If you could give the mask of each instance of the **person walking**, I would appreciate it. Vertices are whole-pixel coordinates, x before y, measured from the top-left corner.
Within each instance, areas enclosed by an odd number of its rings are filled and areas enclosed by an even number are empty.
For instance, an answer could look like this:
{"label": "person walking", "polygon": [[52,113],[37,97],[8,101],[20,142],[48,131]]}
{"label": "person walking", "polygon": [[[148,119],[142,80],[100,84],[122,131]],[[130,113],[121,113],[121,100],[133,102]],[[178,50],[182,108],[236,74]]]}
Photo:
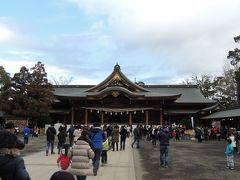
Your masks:
{"label": "person walking", "polygon": [[225,153],[226,155],[227,160],[227,164],[226,168],[229,169],[233,170],[234,168],[234,161],[233,159],[234,149],[232,145],[232,141],[231,139],[227,139],[228,144],[227,144]]}
{"label": "person walking", "polygon": [[54,128],[54,124],[51,124],[50,128],[49,126],[46,132],[47,142],[46,152],[46,156],[48,156],[49,152],[49,149],[51,145],[51,154],[54,154],[54,142],[56,133],[56,129]]}
{"label": "person walking", "polygon": [[74,134],[73,136],[75,129],[73,125],[71,125],[69,129],[68,128],[67,132],[69,135],[69,141],[71,147],[73,144],[74,138]]}
{"label": "person walking", "polygon": [[112,150],[115,151],[115,146],[116,144],[116,149],[118,152],[119,138],[119,132],[120,134],[119,130],[119,126],[117,125],[115,125],[112,132]]}
{"label": "person walking", "polygon": [[140,139],[140,136],[141,138],[139,126],[138,124],[135,129],[134,127],[133,133],[134,137],[134,140],[131,146],[133,148],[136,141],[137,143],[137,148],[140,148],[140,141],[139,143]]}
{"label": "person walking", "polygon": [[24,143],[24,144],[28,144],[29,138],[30,133],[31,131],[28,125],[23,129]]}
{"label": "person walking", "polygon": [[102,145],[102,147],[101,160],[102,166],[105,164],[107,164],[107,158],[108,160],[107,156],[107,153],[109,149],[109,143],[108,138],[106,138]]}
{"label": "person walking", "polygon": [[93,159],[93,170],[94,176],[96,176],[99,168],[100,160],[102,149],[102,144],[106,137],[105,138],[105,134],[101,128],[101,124],[98,122],[94,122],[93,127],[90,132],[89,135],[92,143],[90,144],[93,146],[91,146],[95,154],[94,158]]}
{"label": "person walking", "polygon": [[168,168],[169,162],[168,163],[169,153],[169,144],[170,134],[168,128],[169,127],[165,127],[160,131],[158,132],[157,136],[156,136],[160,143],[160,166],[163,167]]}
{"label": "person walking", "polygon": [[57,136],[58,136],[58,153],[59,155],[62,150],[63,146],[66,142],[67,133],[66,132],[64,129],[61,129]]}
{"label": "person walking", "polygon": [[57,160],[57,162],[58,166],[62,169],[60,170],[66,170],[69,166],[71,162],[71,160],[68,156],[69,148],[70,148],[70,144],[64,144],[63,146],[64,152],[61,152]]}
{"label": "person walking", "polygon": [[157,141],[156,136],[158,132],[158,128],[155,126],[154,125],[151,131],[151,138],[153,147],[156,147],[156,139]]}
{"label": "person walking", "polygon": [[10,132],[5,130],[1,130],[0,133],[0,179],[5,180],[15,180],[13,179],[22,180],[31,180],[27,171],[25,167],[24,161],[22,157],[20,157],[20,152],[18,148],[16,148],[17,140],[18,140],[16,135]]}
{"label": "person walking", "polygon": [[90,163],[90,159],[93,159],[95,154],[90,146],[91,143],[88,137],[88,135],[87,131],[82,131],[81,135],[79,138],[70,150],[69,156],[72,160],[71,166],[69,170],[70,173],[77,176],[77,180],[86,180],[86,177],[89,176],[93,175],[93,168],[91,164]]}

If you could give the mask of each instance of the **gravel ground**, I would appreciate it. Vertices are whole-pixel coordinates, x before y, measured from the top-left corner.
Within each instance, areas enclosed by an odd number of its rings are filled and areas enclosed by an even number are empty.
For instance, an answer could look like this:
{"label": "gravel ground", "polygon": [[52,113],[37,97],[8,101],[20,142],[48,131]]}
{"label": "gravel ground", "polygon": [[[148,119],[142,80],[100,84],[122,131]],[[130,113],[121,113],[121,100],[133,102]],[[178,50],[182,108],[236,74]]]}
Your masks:
{"label": "gravel ground", "polygon": [[226,143],[225,141],[210,141],[199,143],[194,141],[186,140],[184,141],[177,142],[175,141],[171,141],[170,146],[170,163],[168,169],[160,167],[159,152],[159,146],[152,148],[151,142],[141,141],[141,149],[134,149],[133,153],[134,155],[135,168],[137,180],[198,180],[240,180],[240,163],[239,161],[240,155],[235,155],[234,159],[235,163],[235,170],[225,169],[226,162],[225,153],[224,155]]}

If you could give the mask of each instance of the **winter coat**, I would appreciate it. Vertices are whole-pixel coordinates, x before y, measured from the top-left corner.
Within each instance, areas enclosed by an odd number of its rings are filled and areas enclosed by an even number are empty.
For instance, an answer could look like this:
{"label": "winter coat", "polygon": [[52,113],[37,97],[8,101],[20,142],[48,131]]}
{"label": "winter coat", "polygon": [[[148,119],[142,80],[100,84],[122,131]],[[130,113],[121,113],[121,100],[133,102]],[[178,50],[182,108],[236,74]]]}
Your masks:
{"label": "winter coat", "polygon": [[127,135],[128,132],[127,132],[126,128],[121,128],[120,133],[121,139],[124,140],[126,139]]}
{"label": "winter coat", "polygon": [[141,135],[140,134],[140,128],[136,127],[133,131],[134,136],[136,139],[140,139]]}
{"label": "winter coat", "polygon": [[95,127],[91,130],[90,134],[90,138],[92,142],[92,147],[93,149],[97,149],[102,150],[102,144],[105,139],[106,138],[104,133],[102,129],[99,127]]}
{"label": "winter coat", "polygon": [[56,133],[56,129],[52,126],[48,127],[48,128],[46,132],[47,137],[47,141],[54,141]]}
{"label": "winter coat", "polygon": [[114,128],[112,132],[112,142],[117,142],[118,144],[119,140],[120,132],[119,133],[119,128]]}
{"label": "winter coat", "polygon": [[19,156],[19,151],[16,149],[11,149],[4,148],[0,149],[0,179],[5,180],[31,180],[27,171],[26,170],[23,158]]}
{"label": "winter coat", "polygon": [[156,137],[157,137],[157,138],[160,142],[160,146],[169,146],[170,133],[169,132],[167,129],[164,129],[158,133]]}
{"label": "winter coat", "polygon": [[66,141],[67,133],[64,131],[60,131],[58,134],[58,139],[59,143],[65,143]]}
{"label": "winter coat", "polygon": [[69,156],[72,160],[71,166],[69,170],[69,172],[73,174],[73,175],[82,176],[89,176],[93,175],[93,168],[91,162],[90,164],[90,159],[93,159],[95,154],[94,153],[90,146],[86,141],[82,140],[77,140],[76,144],[73,147],[70,151],[69,154]]}
{"label": "winter coat", "polygon": [[228,144],[226,148],[225,154],[227,155],[225,156],[232,156],[234,151],[232,144]]}
{"label": "winter coat", "polygon": [[73,134],[74,138],[74,142],[76,142],[81,135],[82,130],[80,129],[75,129]]}

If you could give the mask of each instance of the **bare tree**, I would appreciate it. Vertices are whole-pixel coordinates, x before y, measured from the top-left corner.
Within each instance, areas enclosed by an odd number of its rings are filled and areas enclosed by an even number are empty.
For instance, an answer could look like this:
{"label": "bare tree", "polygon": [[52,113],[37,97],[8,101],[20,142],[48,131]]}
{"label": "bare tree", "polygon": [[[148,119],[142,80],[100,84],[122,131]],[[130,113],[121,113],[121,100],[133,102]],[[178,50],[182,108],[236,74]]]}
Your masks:
{"label": "bare tree", "polygon": [[73,77],[69,77],[59,76],[60,77],[55,76],[51,76],[50,82],[54,85],[67,85],[71,83],[73,79]]}

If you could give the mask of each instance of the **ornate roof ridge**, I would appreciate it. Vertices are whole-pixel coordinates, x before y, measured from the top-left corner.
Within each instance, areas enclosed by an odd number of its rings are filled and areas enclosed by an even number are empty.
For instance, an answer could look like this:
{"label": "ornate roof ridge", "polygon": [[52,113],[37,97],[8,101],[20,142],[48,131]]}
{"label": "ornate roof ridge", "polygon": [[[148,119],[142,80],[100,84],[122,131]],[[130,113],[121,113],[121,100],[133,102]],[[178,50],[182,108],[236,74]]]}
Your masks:
{"label": "ornate roof ridge", "polygon": [[132,89],[133,92],[146,92],[150,91],[146,89],[145,88],[134,83],[127,78],[121,71],[120,65],[116,64],[112,73],[104,80],[100,83],[95,86],[90,88],[91,89],[86,90],[86,92],[96,92],[100,91],[105,88],[111,86],[112,83],[116,84],[113,86],[119,86],[119,83],[123,83],[122,84],[130,89]]}

